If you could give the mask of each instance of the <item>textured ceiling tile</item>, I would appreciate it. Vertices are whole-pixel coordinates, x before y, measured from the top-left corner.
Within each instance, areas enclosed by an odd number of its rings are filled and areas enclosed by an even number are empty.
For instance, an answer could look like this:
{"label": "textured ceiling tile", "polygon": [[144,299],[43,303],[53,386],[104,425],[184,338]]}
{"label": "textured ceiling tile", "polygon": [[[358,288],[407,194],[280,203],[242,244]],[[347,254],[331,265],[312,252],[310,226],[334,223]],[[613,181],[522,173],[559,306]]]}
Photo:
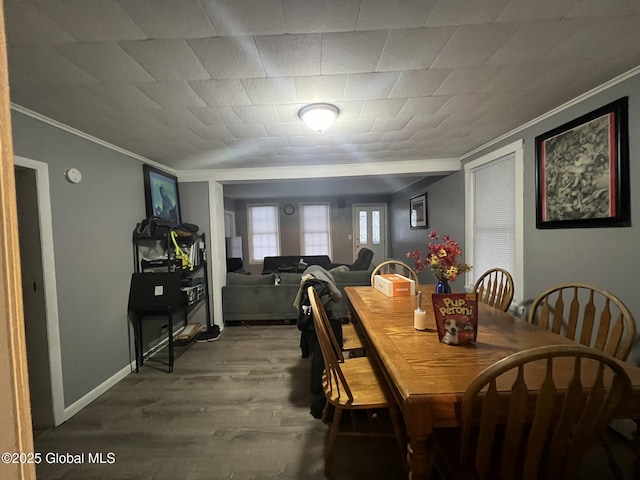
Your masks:
{"label": "textured ceiling tile", "polygon": [[431,27],[427,28],[394,30],[390,32],[389,38],[381,56],[377,71],[426,69],[431,66],[451,37],[455,30],[453,27]]}
{"label": "textured ceiling tile", "polygon": [[20,69],[24,73],[37,81],[48,84],[81,84],[98,83],[96,79],[56,52],[47,46],[17,46],[11,47],[8,51],[8,56],[12,67]]}
{"label": "textured ceiling tile", "polygon": [[387,132],[382,135],[381,141],[391,143],[404,141],[410,139],[414,132],[410,131],[403,130],[401,131],[397,131]]}
{"label": "textured ceiling tile", "polygon": [[336,102],[334,105],[338,108],[340,112],[339,117],[340,120],[346,120],[359,119],[364,103],[363,101],[354,101],[352,102]]}
{"label": "textured ceiling tile", "polygon": [[191,88],[186,82],[149,82],[137,84],[138,88],[160,105],[164,107],[170,108],[174,107],[179,108],[203,107],[207,105],[202,100]]}
{"label": "textured ceiling tile", "polygon": [[282,137],[297,136],[302,135],[302,127],[301,122],[298,118],[298,122],[265,124],[264,127],[268,134],[272,137]]}
{"label": "textured ceiling tile", "polygon": [[244,106],[238,106],[232,107],[242,122],[246,124],[271,123],[279,122],[279,116],[277,108],[273,105],[248,105]]}
{"label": "textured ceiling tile", "polygon": [[364,100],[386,98],[389,94],[399,75],[399,72],[386,72],[382,73],[369,73],[349,74],[347,79],[344,98],[348,101],[357,100]]}
{"label": "textured ceiling tile", "polygon": [[224,124],[241,124],[242,122],[234,111],[232,107],[228,106],[221,106],[217,107],[191,108],[188,110],[205,125]]}
{"label": "textured ceiling tile", "polygon": [[360,5],[360,0],[313,0],[309,1],[293,0],[282,0],[287,33],[315,33],[349,31],[355,31]]}
{"label": "textured ceiling tile", "polygon": [[280,0],[203,0],[202,4],[216,31],[217,35],[224,36],[269,35],[281,34],[285,33],[284,16]]}
{"label": "textured ceiling tile", "polygon": [[67,43],[75,41],[73,37],[31,4],[23,0],[4,0],[7,43],[12,45],[46,44],[55,43]]}
{"label": "textured ceiling tile", "polygon": [[233,135],[227,127],[223,125],[198,125],[194,124],[187,127],[192,131],[200,138],[207,141],[220,141],[224,139],[228,139],[233,138]]}
{"label": "textured ceiling tile", "polygon": [[128,15],[120,6],[116,0],[67,0],[63,2],[47,0],[34,0],[30,2],[77,39],[84,42],[90,41],[135,40],[147,38],[143,32],[136,26]]}
{"label": "textured ceiling tile", "polygon": [[349,135],[357,133],[365,133],[369,132],[373,126],[375,119],[371,118],[366,119],[356,120],[345,120],[338,122],[336,126],[337,128],[336,130],[338,134],[347,134]]}
{"label": "textured ceiling tile", "polygon": [[266,75],[272,77],[310,75],[320,75],[321,49],[321,36],[316,34],[309,35],[294,35],[260,36],[254,38]]}
{"label": "textured ceiling tile", "polygon": [[151,81],[155,79],[133,59],[115,42],[95,42],[91,43],[78,43],[57,45],[53,47],[58,52],[80,68],[102,82],[108,83],[113,82],[140,82]]}
{"label": "textured ceiling tile", "polygon": [[228,125],[227,127],[229,130],[235,137],[240,138],[252,139],[255,137],[266,137],[267,133],[263,126],[264,125]]}
{"label": "textured ceiling tile", "polygon": [[[295,148],[296,147],[312,147],[316,146],[321,145],[321,140],[323,137],[319,135],[314,136],[302,136],[290,137],[288,138],[290,146]],[[299,153],[306,153],[306,149],[305,152],[300,151]],[[285,153],[281,149],[280,150],[281,153]]]}
{"label": "textured ceiling tile", "polygon": [[424,26],[432,10],[437,2],[436,0],[362,0],[361,3],[357,26],[358,30],[368,30],[390,28],[407,28]]}
{"label": "textured ceiling tile", "polygon": [[575,33],[558,44],[548,53],[542,57],[543,60],[555,62],[577,60],[593,60],[611,51],[611,46],[617,44],[618,40],[628,35],[637,39],[640,26],[640,16],[627,17],[605,18],[598,19],[576,20],[580,27]]}
{"label": "textured ceiling tile", "polygon": [[635,0],[608,0],[604,2],[600,0],[582,0],[574,5],[572,9],[565,15],[566,18],[583,17],[621,16],[637,14],[640,8],[640,4]]}
{"label": "textured ceiling tile", "polygon": [[399,131],[405,128],[411,118],[402,118],[400,117],[395,119],[389,118],[380,118],[376,120],[372,128],[372,132],[378,132],[385,133],[389,131]]}
{"label": "textured ceiling tile", "polygon": [[361,151],[364,152],[374,152],[385,151],[389,148],[389,144],[387,143],[378,142],[374,143],[364,144],[361,147]]}
{"label": "textured ceiling tile", "polygon": [[457,28],[449,41],[433,64],[437,68],[463,66],[482,65],[514,34],[518,27],[514,24],[492,24],[490,25],[466,26]]}
{"label": "textured ceiling tile", "polygon": [[177,40],[156,40],[121,42],[122,48],[127,52],[158,81],[176,81],[210,79],[209,75],[184,39]]}
{"label": "textured ceiling tile", "polygon": [[215,36],[216,34],[208,18],[202,9],[198,0],[118,0],[121,6],[145,34],[150,38],[160,39],[181,38],[199,38]]}
{"label": "textured ceiling tile", "polygon": [[365,133],[356,133],[351,136],[351,144],[361,144],[374,143],[379,141],[384,133],[378,132],[367,132]]}
{"label": "textured ceiling tile", "polygon": [[294,79],[290,77],[284,78],[260,78],[246,79],[242,81],[247,94],[254,105],[268,105],[277,104],[296,103],[296,95]]}
{"label": "textured ceiling tile", "polygon": [[[263,148],[273,148],[277,147],[288,146],[289,143],[286,137],[277,137],[271,136],[269,137],[259,137],[255,139],[258,145]],[[268,126],[269,125],[265,125],[265,128],[270,135],[273,135],[269,131]]]}
{"label": "textured ceiling tile", "polygon": [[201,124],[197,118],[196,119],[189,110],[180,108],[163,108],[159,109],[148,110],[147,114],[165,125],[170,126],[176,125],[179,126],[188,126],[197,122]]}
{"label": "textured ceiling tile", "polygon": [[456,0],[439,0],[436,6],[433,10],[427,22],[427,26],[453,26],[492,23],[503,10],[510,0],[484,0],[480,1]]}
{"label": "textured ceiling tile", "polygon": [[501,22],[519,22],[523,21],[561,19],[569,12],[576,2],[572,0],[511,0],[502,13],[498,16],[496,21]]}
{"label": "textured ceiling tile", "polygon": [[223,79],[221,80],[210,80],[190,81],[188,82],[191,87],[208,106],[226,105],[230,106],[235,105],[248,105],[252,103],[246,92],[241,80],[236,80]]}
{"label": "textured ceiling tile", "polygon": [[344,91],[347,79],[347,75],[324,75],[320,76],[307,76],[294,78],[297,100],[300,103],[325,102],[337,102],[343,100],[344,96]]}
{"label": "textured ceiling tile", "polygon": [[466,114],[474,111],[486,104],[488,96],[479,94],[461,94],[450,98],[438,111],[438,113],[445,114]]}
{"label": "textured ceiling tile", "polygon": [[298,104],[291,104],[277,105],[277,109],[279,114],[280,121],[286,123],[300,123],[303,121],[299,118],[298,114],[299,110],[305,105],[300,103]]}
{"label": "textured ceiling tile", "polygon": [[378,63],[388,35],[388,30],[378,30],[374,31],[335,33],[322,34],[322,74],[340,74],[354,72],[374,72]]}
{"label": "textured ceiling tile", "polygon": [[407,100],[406,98],[398,98],[394,99],[368,100],[364,102],[360,115],[360,118],[387,117],[394,117],[401,111]]}
{"label": "textured ceiling tile", "polygon": [[209,73],[211,77],[217,79],[251,77],[264,77],[265,73],[259,55],[252,37],[236,37],[234,38],[221,38],[193,39],[188,41],[193,50]]}
{"label": "textured ceiling tile", "polygon": [[116,108],[119,108],[127,110],[132,109],[147,109],[160,108],[160,105],[152,100],[146,95],[132,84],[99,84],[95,85],[89,85],[82,87],[105,102],[112,105]]}
{"label": "textured ceiling tile", "polygon": [[451,97],[447,96],[434,96],[430,97],[420,97],[408,99],[398,117],[409,118],[415,115],[426,115],[438,112],[442,106],[448,102]]}
{"label": "textured ceiling tile", "polygon": [[435,96],[442,96],[466,93],[475,93],[497,76],[503,71],[501,67],[483,65],[472,67],[460,67],[453,69],[453,71],[434,93]]}
{"label": "textured ceiling tile", "polygon": [[502,65],[515,64],[519,63],[524,64],[541,58],[577,31],[581,22],[563,20],[559,21],[550,21],[538,22],[535,24],[523,24],[516,33],[510,38],[488,59],[487,63],[491,64]]}
{"label": "textured ceiling tile", "polygon": [[[233,138],[229,139],[225,139],[224,142],[227,146],[229,148],[233,150],[240,151],[246,153],[250,152],[254,152],[258,150],[258,146],[255,141],[251,138]],[[263,134],[258,136],[265,136],[263,131]],[[247,127],[246,125],[242,127]]]}
{"label": "textured ceiling tile", "polygon": [[451,69],[433,69],[429,70],[420,70],[402,71],[389,96],[391,98],[402,98],[418,96],[427,96],[432,95],[452,71]]}

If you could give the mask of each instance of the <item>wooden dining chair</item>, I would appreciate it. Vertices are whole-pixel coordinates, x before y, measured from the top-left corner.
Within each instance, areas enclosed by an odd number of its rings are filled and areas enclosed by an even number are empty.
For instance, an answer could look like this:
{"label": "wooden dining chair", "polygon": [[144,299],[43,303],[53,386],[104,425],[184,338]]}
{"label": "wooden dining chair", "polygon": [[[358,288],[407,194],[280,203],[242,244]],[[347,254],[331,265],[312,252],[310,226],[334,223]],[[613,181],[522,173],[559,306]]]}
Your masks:
{"label": "wooden dining chair", "polygon": [[[395,435],[404,461],[404,453],[403,429],[397,407],[386,387],[384,379],[369,357],[357,357],[345,362],[340,360],[340,356],[331,342],[327,327],[328,321],[324,308],[315,290],[310,286],[308,293],[311,303],[316,334],[321,347],[325,368],[323,376],[323,386],[327,404],[323,417],[325,421],[329,405],[333,406],[334,410],[325,457],[325,474],[328,478],[330,473],[335,443],[338,435],[362,435],[384,436]],[[351,426],[340,424],[344,409],[351,413]],[[383,421],[386,410],[392,426],[392,434]],[[357,410],[365,412],[365,419],[359,418],[354,414]]]}
{"label": "wooden dining chair", "polygon": [[[610,356],[591,348],[580,345],[554,345],[534,348],[516,353],[497,362],[480,373],[466,388],[461,404],[461,430],[457,430],[459,436],[444,435],[444,440],[434,431],[437,449],[449,458],[455,478],[466,479],[558,479],[579,478],[579,471],[584,454],[605,430],[619,401],[631,392],[630,379],[620,364]],[[450,434],[454,429],[442,429]]]}
{"label": "wooden dining chair", "polygon": [[501,310],[505,312],[509,309],[514,293],[514,282],[512,276],[508,271],[501,268],[492,268],[483,273],[474,284],[473,291],[478,294],[478,300],[493,307]]}
{"label": "wooden dining chair", "polygon": [[374,281],[375,275],[382,274],[398,274],[414,280],[416,287],[419,285],[418,276],[414,269],[408,265],[400,261],[393,260],[389,260],[381,263],[374,268],[371,275],[371,285],[374,285]]}
{"label": "wooden dining chair", "polygon": [[528,318],[529,322],[583,344],[605,352],[621,360],[626,360],[636,334],[636,325],[632,314],[622,301],[610,292],[594,286],[580,283],[568,283],[555,286],[541,293],[532,303]]}

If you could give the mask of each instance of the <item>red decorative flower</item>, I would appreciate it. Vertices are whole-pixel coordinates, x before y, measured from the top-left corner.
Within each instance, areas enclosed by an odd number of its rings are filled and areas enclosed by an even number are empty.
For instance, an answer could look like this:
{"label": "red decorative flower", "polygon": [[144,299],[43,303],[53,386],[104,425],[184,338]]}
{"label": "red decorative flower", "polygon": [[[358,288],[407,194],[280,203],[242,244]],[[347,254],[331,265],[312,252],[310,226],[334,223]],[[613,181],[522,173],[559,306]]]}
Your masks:
{"label": "red decorative flower", "polygon": [[455,280],[459,274],[469,271],[473,268],[469,264],[458,262],[458,258],[463,253],[458,244],[454,239],[446,235],[440,236],[433,230],[427,235],[430,241],[427,245],[426,255],[423,262],[420,251],[407,252],[406,256],[415,260],[414,269],[419,272],[428,267],[437,280]]}

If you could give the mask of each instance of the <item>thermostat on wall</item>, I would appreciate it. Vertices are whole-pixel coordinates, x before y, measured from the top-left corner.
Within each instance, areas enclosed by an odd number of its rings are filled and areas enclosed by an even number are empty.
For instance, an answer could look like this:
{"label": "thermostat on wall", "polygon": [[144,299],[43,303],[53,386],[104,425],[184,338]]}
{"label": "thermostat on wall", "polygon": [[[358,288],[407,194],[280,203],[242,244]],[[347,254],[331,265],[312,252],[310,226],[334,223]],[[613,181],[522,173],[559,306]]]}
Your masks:
{"label": "thermostat on wall", "polygon": [[65,178],[70,182],[76,184],[74,183],[79,183],[82,179],[82,175],[80,171],[76,168],[68,168],[64,173]]}

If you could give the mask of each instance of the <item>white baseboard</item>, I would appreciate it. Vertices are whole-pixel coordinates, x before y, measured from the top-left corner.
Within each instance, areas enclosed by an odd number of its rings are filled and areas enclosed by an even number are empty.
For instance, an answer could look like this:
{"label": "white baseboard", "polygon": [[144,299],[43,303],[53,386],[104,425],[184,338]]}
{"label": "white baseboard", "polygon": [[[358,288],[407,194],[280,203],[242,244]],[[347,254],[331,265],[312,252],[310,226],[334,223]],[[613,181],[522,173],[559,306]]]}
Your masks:
{"label": "white baseboard", "polygon": [[131,363],[109,378],[68,407],[64,408],[63,422],[68,420],[120,381],[135,370],[135,363]]}

